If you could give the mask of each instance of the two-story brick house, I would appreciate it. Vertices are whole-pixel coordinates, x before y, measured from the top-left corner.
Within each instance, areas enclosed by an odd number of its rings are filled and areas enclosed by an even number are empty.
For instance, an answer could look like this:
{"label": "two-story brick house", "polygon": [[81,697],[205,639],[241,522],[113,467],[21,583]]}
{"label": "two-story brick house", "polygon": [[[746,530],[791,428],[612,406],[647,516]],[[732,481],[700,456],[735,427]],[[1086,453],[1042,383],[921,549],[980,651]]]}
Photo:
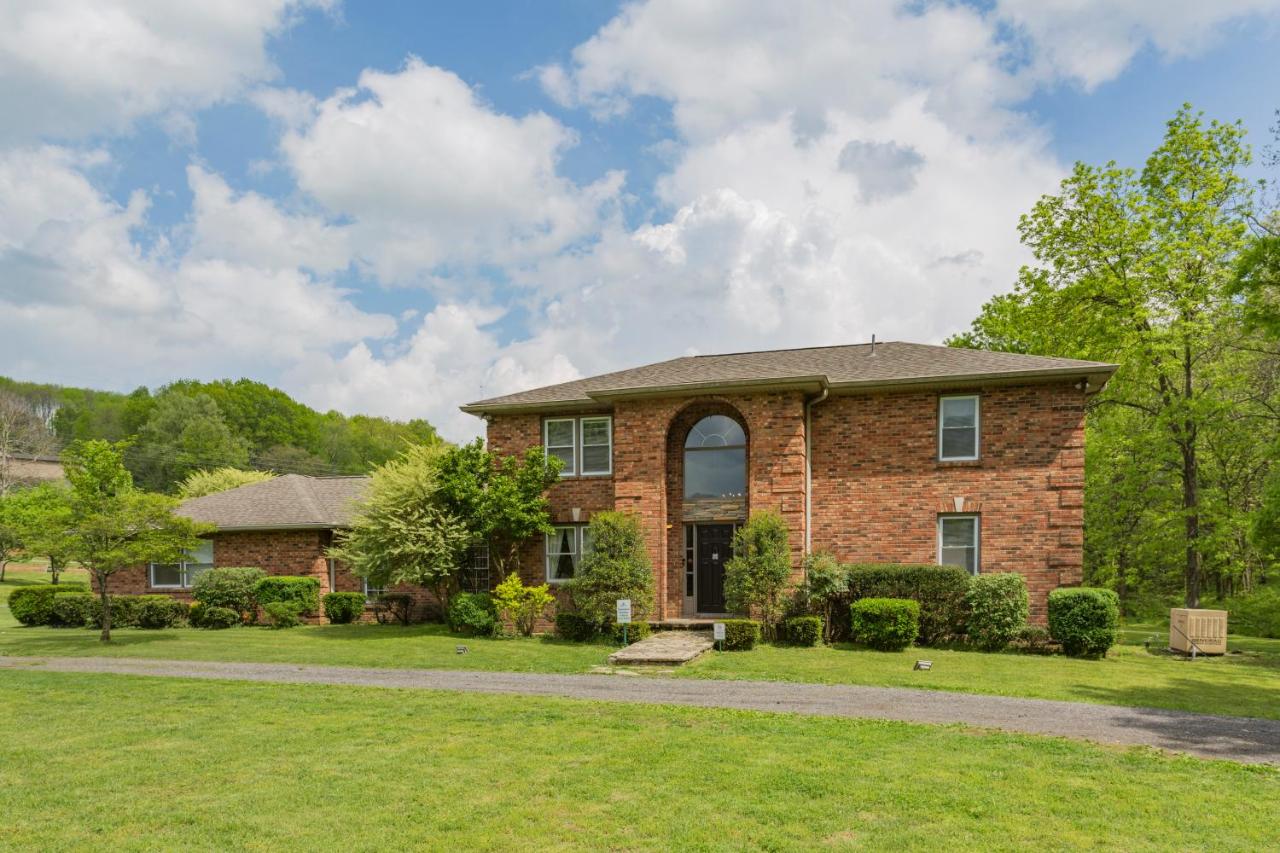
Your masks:
{"label": "two-story brick house", "polygon": [[658,619],[688,618],[724,612],[723,573],[734,527],[758,509],[776,509],[789,524],[797,578],[806,552],[827,548],[843,561],[941,562],[961,565],[971,572],[1020,571],[1028,580],[1033,620],[1043,620],[1049,590],[1081,582],[1085,403],[1115,371],[1111,364],[895,342],[872,344],[688,357],[475,402],[462,409],[485,418],[489,449],[506,456],[538,445],[565,462],[561,480],[549,491],[555,534],[528,545],[521,559],[526,580],[559,584],[571,576],[589,542],[585,528],[593,513],[613,508],[640,516],[654,567]]}

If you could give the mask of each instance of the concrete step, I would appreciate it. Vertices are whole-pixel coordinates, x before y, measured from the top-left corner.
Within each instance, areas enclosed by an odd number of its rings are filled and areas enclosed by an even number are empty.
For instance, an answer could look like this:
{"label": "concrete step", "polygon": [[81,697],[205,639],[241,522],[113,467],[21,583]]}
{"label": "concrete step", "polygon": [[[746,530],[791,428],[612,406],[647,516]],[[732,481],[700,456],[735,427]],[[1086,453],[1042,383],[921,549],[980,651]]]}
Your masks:
{"label": "concrete step", "polygon": [[711,632],[685,629],[658,633],[611,654],[607,660],[614,665],[679,665],[695,659],[713,647]]}

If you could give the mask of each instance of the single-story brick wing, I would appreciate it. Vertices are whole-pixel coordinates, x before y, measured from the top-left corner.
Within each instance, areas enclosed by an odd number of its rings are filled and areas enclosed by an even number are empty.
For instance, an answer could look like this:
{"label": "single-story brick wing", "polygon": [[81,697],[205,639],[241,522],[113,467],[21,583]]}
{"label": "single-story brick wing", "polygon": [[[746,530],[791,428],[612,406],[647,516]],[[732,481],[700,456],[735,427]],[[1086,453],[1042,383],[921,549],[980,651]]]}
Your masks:
{"label": "single-story brick wing", "polygon": [[800,578],[805,553],[824,548],[847,562],[936,562],[961,566],[971,573],[1017,571],[1027,578],[1033,620],[1044,621],[1049,590],[1082,581],[1085,403],[1116,370],[1112,364],[896,342],[687,357],[474,402],[461,408],[484,418],[490,450],[508,456],[539,446],[564,462],[561,478],[549,491],[555,533],[527,544],[521,562],[526,581],[561,585],[572,576],[589,541],[585,529],[593,513],[614,508],[640,515],[655,573],[656,615],[659,620],[719,616],[726,610],[723,582],[734,527],[758,510],[777,510],[790,527],[794,574]]}

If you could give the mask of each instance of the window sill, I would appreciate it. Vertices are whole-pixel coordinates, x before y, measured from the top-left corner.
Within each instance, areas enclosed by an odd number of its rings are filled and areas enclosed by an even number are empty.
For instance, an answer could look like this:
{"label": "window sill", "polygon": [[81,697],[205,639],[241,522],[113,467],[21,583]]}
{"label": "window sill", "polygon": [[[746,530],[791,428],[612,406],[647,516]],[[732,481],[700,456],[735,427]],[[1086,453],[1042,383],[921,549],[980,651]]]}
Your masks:
{"label": "window sill", "polygon": [[935,459],[937,467],[980,467],[984,464],[985,460],[981,458],[974,459]]}

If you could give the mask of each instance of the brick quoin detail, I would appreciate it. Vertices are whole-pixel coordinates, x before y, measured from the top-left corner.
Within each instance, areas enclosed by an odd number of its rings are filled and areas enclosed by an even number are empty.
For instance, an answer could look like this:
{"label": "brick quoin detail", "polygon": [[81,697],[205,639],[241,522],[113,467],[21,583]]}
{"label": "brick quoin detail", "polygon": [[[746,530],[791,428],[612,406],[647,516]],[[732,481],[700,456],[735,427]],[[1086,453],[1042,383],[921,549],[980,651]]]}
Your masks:
{"label": "brick quoin detail", "polygon": [[[981,572],[1017,571],[1027,578],[1033,621],[1044,622],[1049,590],[1082,581],[1085,392],[1065,383],[947,390],[981,395],[981,458],[970,463],[937,461],[938,391],[834,394],[812,408],[812,548],[829,550],[844,562],[936,562],[937,517],[947,513],[977,513],[981,519]],[[805,398],[799,393],[762,394],[630,400],[593,412],[613,415],[614,448],[612,477],[565,477],[548,491],[553,522],[588,521],[592,513],[613,508],[638,514],[654,568],[657,618],[681,617],[683,604],[682,446],[689,427],[704,413],[729,414],[741,422],[748,436],[748,511],[780,511],[790,528],[794,575],[800,577],[805,543]],[[489,415],[487,429],[489,449],[501,455],[519,454],[542,443],[542,414]],[[521,552],[521,575],[528,583],[544,581],[543,542],[529,542]]]}

